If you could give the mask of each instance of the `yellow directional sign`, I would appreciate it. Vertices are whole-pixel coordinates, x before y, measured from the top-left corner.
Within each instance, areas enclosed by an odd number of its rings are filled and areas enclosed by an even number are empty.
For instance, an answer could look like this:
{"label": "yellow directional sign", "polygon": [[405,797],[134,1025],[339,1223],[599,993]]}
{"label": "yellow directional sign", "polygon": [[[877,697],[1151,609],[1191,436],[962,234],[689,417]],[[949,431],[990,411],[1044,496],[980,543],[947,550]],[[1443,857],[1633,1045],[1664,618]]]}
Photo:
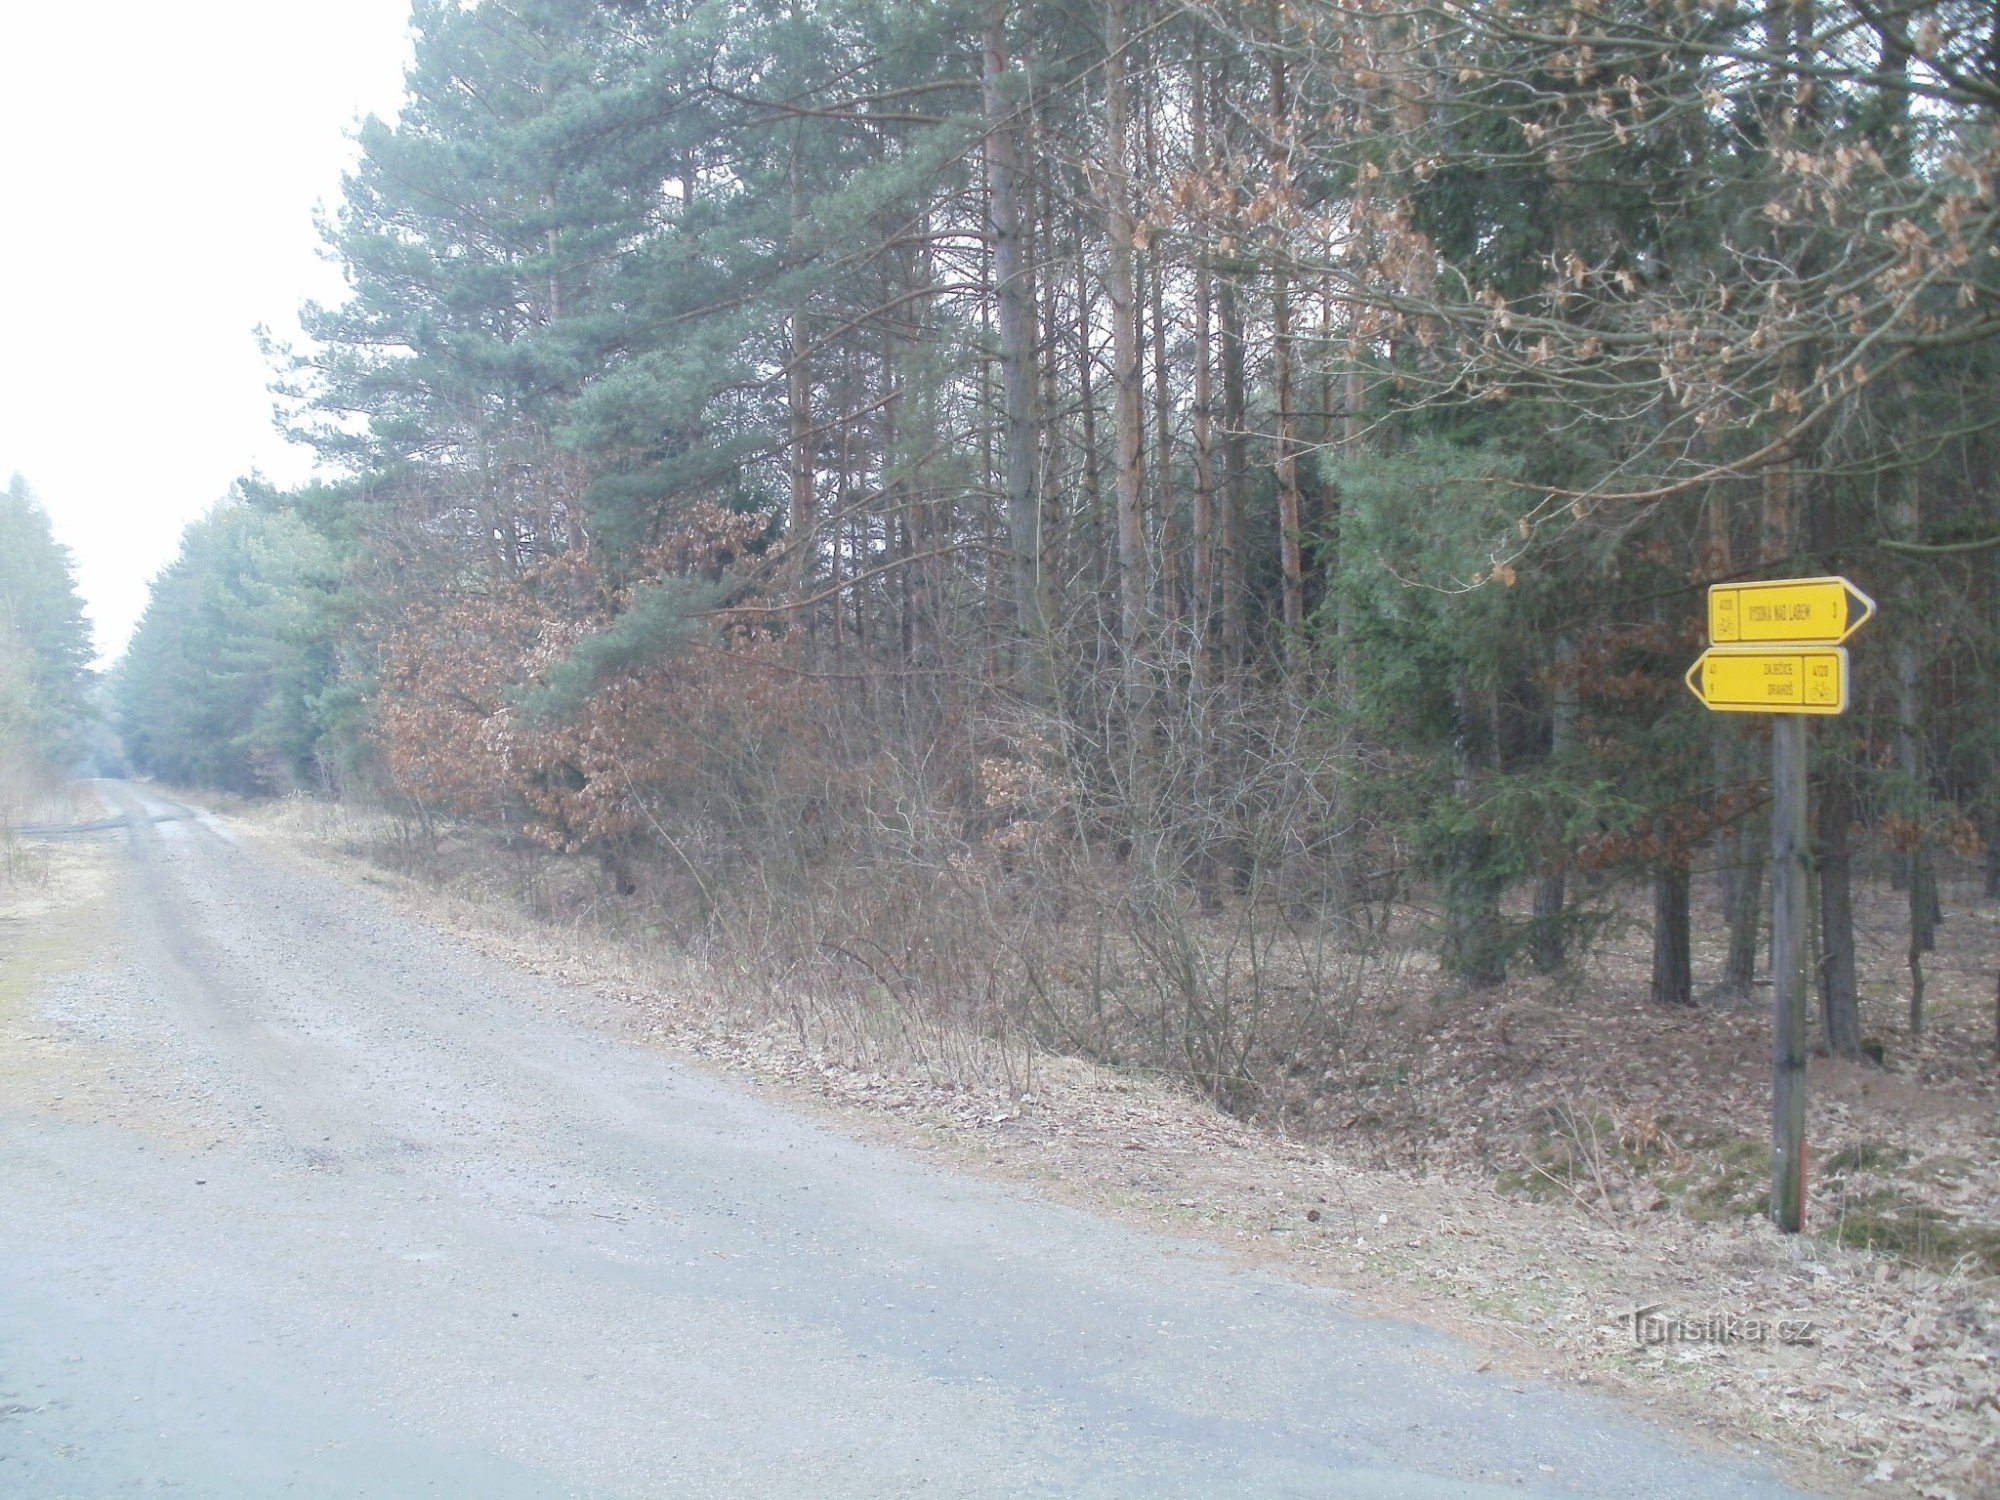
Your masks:
{"label": "yellow directional sign", "polygon": [[1709,708],[1716,711],[1839,715],[1848,705],[1848,653],[1841,647],[1759,647],[1717,646],[1707,649],[1685,676],[1688,687]]}
{"label": "yellow directional sign", "polygon": [[1716,644],[1744,644],[1768,642],[1835,645],[1845,641],[1875,614],[1875,603],[1847,580],[1838,576],[1713,585],[1708,593],[1709,639]]}
{"label": "yellow directional sign", "polygon": [[1841,643],[1875,614],[1874,603],[1842,577],[1827,577],[1716,585],[1709,590],[1709,632],[1712,643],[1685,675],[1689,689],[1709,710],[1771,714],[1772,721],[1772,973],[1775,998],[1772,1217],[1783,1232],[1797,1233],[1804,1224],[1807,994],[1806,982],[1808,803],[1806,714],[1839,715],[1847,707],[1849,658]]}

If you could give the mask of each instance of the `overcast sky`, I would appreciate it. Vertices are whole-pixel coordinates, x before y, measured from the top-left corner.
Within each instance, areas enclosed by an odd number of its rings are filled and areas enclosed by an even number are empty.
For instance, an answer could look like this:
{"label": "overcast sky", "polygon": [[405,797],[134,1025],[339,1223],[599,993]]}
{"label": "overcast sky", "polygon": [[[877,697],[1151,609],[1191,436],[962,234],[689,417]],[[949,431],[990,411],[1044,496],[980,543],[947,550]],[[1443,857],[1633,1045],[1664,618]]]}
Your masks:
{"label": "overcast sky", "polygon": [[144,605],[147,581],[173,557],[180,532],[252,468],[281,483],[306,478],[311,460],[273,431],[267,369],[251,331],[260,323],[294,335],[299,302],[340,296],[340,274],[320,257],[313,212],[337,202],[341,172],[353,161],[352,126],[362,114],[394,114],[407,61],[407,0],[104,0],[96,4],[0,4],[0,481],[20,471],[50,511],[59,538],[72,548],[102,653],[117,655]]}

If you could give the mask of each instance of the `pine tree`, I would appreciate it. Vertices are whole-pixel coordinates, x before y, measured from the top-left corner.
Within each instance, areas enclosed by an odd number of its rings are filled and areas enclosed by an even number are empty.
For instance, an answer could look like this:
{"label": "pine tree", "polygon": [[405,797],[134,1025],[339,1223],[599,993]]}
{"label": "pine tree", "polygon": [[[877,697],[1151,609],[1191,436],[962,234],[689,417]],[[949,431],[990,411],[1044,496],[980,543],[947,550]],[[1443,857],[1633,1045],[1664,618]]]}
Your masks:
{"label": "pine tree", "polygon": [[[0,794],[15,799],[30,782],[65,768],[81,752],[84,730],[91,717],[92,645],[68,550],[55,541],[48,517],[22,477],[15,474],[0,497],[0,783]],[[0,817],[12,810],[0,805]]]}

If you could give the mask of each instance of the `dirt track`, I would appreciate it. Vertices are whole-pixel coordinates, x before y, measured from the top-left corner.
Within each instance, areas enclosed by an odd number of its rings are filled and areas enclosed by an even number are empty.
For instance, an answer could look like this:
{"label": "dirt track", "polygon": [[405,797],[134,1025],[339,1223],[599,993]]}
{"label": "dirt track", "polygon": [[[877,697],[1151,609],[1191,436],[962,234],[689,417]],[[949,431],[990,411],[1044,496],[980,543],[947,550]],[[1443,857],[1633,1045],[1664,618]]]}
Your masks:
{"label": "dirt track", "polygon": [[[1765,1475],[1706,1456],[1585,1394],[1478,1373],[1475,1350],[1411,1324],[1355,1316],[1335,1299],[1193,1248],[858,1143],[564,1015],[584,997],[496,964],[341,882],[270,863],[215,822],[135,787],[105,787],[123,824],[90,834],[112,875],[89,917],[39,934],[41,975],[15,997],[0,1083],[0,1494],[28,1497],[167,1491],[199,1495],[799,1496],[1770,1495],[1789,1493]],[[21,957],[0,931],[0,982]]]}

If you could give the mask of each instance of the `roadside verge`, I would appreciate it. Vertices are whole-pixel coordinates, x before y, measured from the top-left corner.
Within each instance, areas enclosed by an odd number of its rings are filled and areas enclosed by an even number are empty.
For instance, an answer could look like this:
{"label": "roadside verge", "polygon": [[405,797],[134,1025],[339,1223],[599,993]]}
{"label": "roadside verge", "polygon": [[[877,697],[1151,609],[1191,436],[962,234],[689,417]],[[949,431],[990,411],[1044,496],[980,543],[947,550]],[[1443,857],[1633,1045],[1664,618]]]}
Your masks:
{"label": "roadside verge", "polygon": [[1777,1234],[1760,1216],[1736,1214],[1705,1221],[1608,1194],[1597,1202],[1500,1192],[1493,1174],[1459,1169],[1395,1170],[1371,1132],[1359,1127],[1304,1142],[1253,1129],[1167,1083],[931,1027],[918,1036],[885,997],[856,994],[836,1026],[806,1010],[826,999],[802,995],[793,1010],[712,962],[582,920],[537,918],[505,885],[474,873],[440,883],[407,878],[369,857],[380,846],[361,817],[315,804],[236,807],[231,822],[266,851],[366,886],[493,956],[568,984],[581,1002],[569,1017],[677,1053],[836,1118],[848,1131],[955,1166],[1019,1181],[1072,1204],[1210,1244],[1383,1312],[1413,1317],[1474,1340],[1493,1366],[1520,1377],[1578,1383],[1614,1394],[1665,1423],[1737,1452],[1779,1456],[1797,1483],[1829,1490],[1966,1499],[2000,1491],[2000,1296],[1991,1280]]}

